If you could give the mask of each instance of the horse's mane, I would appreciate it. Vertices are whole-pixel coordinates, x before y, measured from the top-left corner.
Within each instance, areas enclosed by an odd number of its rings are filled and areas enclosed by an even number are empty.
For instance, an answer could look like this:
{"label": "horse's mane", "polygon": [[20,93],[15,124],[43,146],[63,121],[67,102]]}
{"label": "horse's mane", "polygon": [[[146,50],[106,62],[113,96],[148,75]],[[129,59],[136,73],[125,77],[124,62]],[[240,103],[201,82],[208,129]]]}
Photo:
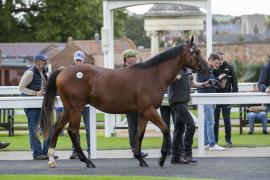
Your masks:
{"label": "horse's mane", "polygon": [[157,65],[161,63],[172,59],[178,55],[181,54],[184,48],[185,44],[181,44],[167,50],[157,55],[142,63],[138,63],[130,67],[132,68],[136,68],[145,69],[150,68]]}

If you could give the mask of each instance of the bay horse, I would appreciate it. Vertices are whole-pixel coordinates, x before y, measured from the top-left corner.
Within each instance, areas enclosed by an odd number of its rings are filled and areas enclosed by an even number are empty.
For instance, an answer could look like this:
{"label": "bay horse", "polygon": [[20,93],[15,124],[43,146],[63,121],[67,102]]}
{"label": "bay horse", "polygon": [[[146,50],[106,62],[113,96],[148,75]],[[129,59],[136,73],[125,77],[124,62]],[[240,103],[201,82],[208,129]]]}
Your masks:
{"label": "bay horse", "polygon": [[116,70],[103,68],[88,64],[70,66],[55,72],[49,78],[42,106],[40,121],[40,128],[45,139],[48,138],[53,125],[53,120],[52,116],[55,97],[58,90],[65,109],[61,117],[56,121],[48,153],[49,157],[48,167],[57,167],[54,158],[54,153],[58,137],[64,126],[69,122],[68,133],[79,157],[80,161],[86,163],[87,167],[96,167],[84,154],[77,140],[77,136],[80,125],[81,114],[86,104],[89,104],[102,111],[107,113],[120,114],[135,112],[139,112],[138,127],[138,131],[136,136],[135,151],[134,155],[138,160],[140,166],[147,167],[148,165],[141,156],[141,145],[147,124],[149,120],[154,124],[159,127],[163,135],[163,140],[161,150],[161,157],[158,164],[163,167],[166,156],[166,145],[169,134],[168,128],[156,110],[161,106],[165,90],[168,86],[175,78],[180,69],[187,67],[199,72],[208,72],[208,67],[207,63],[194,43],[194,37],[193,37],[185,43],[169,49],[157,55],[145,62],[136,64],[126,68]]}

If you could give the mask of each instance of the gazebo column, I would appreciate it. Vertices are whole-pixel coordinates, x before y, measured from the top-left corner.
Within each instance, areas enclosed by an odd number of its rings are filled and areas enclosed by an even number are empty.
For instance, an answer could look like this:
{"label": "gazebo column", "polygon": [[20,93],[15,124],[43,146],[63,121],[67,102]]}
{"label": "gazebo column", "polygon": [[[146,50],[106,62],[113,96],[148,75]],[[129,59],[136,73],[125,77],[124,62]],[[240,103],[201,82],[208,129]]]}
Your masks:
{"label": "gazebo column", "polygon": [[149,31],[148,34],[151,38],[151,57],[152,57],[158,54],[159,52],[159,42],[158,31]]}

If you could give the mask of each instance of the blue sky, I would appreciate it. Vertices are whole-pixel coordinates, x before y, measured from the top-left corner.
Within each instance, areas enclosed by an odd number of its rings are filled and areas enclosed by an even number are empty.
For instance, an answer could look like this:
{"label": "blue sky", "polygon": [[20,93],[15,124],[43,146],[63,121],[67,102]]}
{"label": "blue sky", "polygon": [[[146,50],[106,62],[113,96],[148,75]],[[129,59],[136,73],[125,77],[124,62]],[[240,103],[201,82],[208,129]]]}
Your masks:
{"label": "blue sky", "polygon": [[[251,14],[263,14],[270,15],[270,0],[212,0],[212,13],[215,14],[220,14],[237,16]],[[141,14],[147,11],[151,6],[152,5],[147,5],[143,6],[129,7],[128,10],[129,10],[136,13]]]}

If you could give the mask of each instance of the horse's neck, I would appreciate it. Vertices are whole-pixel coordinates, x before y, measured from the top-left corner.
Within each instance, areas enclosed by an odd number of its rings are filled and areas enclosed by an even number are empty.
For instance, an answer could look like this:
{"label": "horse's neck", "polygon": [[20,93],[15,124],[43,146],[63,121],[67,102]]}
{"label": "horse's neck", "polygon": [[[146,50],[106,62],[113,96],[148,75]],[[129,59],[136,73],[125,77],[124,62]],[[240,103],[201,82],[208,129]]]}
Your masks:
{"label": "horse's neck", "polygon": [[183,68],[184,63],[181,61],[179,56],[175,57],[175,58],[165,62],[161,64],[160,65],[157,70],[157,78],[160,82],[165,84],[166,87],[174,80],[177,74],[180,70],[182,68]]}

